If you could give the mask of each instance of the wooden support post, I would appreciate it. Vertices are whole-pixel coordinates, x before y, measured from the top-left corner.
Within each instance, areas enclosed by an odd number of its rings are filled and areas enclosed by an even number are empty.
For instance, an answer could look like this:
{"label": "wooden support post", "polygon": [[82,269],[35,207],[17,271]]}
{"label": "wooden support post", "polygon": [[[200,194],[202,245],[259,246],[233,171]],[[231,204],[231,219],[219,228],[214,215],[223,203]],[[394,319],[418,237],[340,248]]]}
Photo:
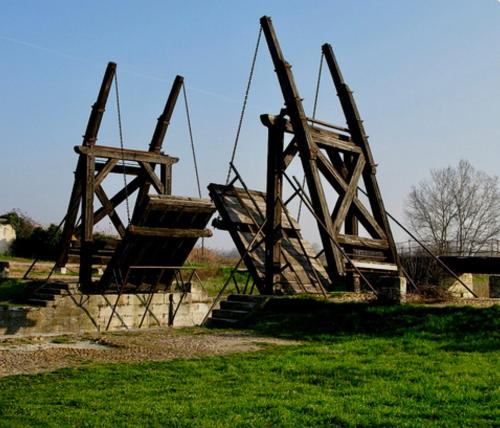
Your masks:
{"label": "wooden support post", "polygon": [[80,266],[79,276],[80,278],[80,285],[84,287],[91,284],[92,266],[93,235],[94,213],[93,205],[94,195],[94,182],[95,158],[92,156],[85,156],[85,179],[83,184],[82,205],[82,232],[81,243]]}
{"label": "wooden support post", "polygon": [[[276,37],[270,17],[263,16],[260,21],[269,49],[284,98],[287,112],[293,127],[313,207],[317,217],[318,226],[328,266],[328,273],[332,281],[345,273],[344,264],[340,255],[330,236],[333,229],[332,222],[316,162],[319,150],[313,141],[302,102],[294,81],[290,65],[286,62]],[[326,230],[322,228],[319,224],[325,224]]]}
{"label": "wooden support post", "polygon": [[[81,156],[78,162],[75,174],[75,179],[72,191],[64,225],[58,250],[58,255],[56,261],[57,267],[63,267],[67,262],[69,249],[72,236],[75,231],[77,217],[80,205],[85,177],[86,168],[85,157]],[[109,62],[106,69],[98,96],[96,101],[92,108],[83,140],[83,145],[90,147],[94,146],[96,142],[98,133],[104,112],[109,93],[116,70],[116,63]]]}
{"label": "wooden support post", "polygon": [[[158,119],[149,147],[149,151],[155,153],[160,153],[165,136],[184,80],[182,76],[177,75],[174,80],[170,93],[162,113]],[[147,175],[143,175],[143,179],[136,201],[132,217],[132,223],[136,223],[140,214],[140,208],[143,204],[145,198],[146,198],[150,188],[150,182]],[[171,194],[171,183],[167,183],[164,180],[164,194]],[[165,180],[171,180],[171,165],[170,167],[170,174],[166,173],[165,174],[161,173]],[[151,162],[150,166],[154,171],[155,164]]]}
{"label": "wooden support post", "polygon": [[285,119],[268,128],[267,182],[266,191],[266,215],[267,221],[265,229],[265,294],[273,295],[274,285],[281,281],[281,250],[282,226],[281,222],[282,216],[282,207],[281,203],[282,189],[284,135]]}
{"label": "wooden support post", "polygon": [[170,164],[161,164],[160,169],[160,173],[161,181],[163,184],[166,196],[167,195],[171,195],[172,193],[172,165]]}

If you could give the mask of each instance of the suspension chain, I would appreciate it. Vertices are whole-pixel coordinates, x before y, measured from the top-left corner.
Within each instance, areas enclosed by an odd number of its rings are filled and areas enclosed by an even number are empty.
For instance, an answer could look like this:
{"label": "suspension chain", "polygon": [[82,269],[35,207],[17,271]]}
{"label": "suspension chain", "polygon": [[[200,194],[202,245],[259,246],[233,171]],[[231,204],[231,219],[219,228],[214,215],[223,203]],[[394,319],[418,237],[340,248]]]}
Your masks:
{"label": "suspension chain", "polygon": [[239,140],[241,130],[246,109],[247,102],[253,78],[256,61],[261,39],[262,31],[262,27],[260,26],[256,44],[252,60],[250,71],[245,93],[241,112],[238,125],[234,144],[232,152],[227,175],[226,180],[226,185],[229,183],[231,171],[231,165],[234,161],[236,154],[237,147]]}
{"label": "suspension chain", "polygon": [[[319,94],[321,79],[323,62],[324,60],[324,56],[323,51],[321,54],[319,67],[317,80],[313,108],[313,113],[312,118],[315,120],[316,116]],[[300,198],[297,217],[297,223],[300,219],[303,201]],[[302,187],[305,188],[306,179],[305,174],[302,181]]]}
{"label": "suspension chain", "polygon": [[198,194],[200,198],[202,197],[200,183],[199,175],[196,156],[193,136],[189,109],[185,83],[183,83],[182,88],[184,100],[186,115],[188,127],[190,142],[192,153],[195,172],[196,179],[197,183]]}
{"label": "suspension chain", "polygon": [[130,217],[129,198],[127,186],[127,179],[125,169],[125,161],[124,148],[123,135],[121,115],[120,101],[118,79],[116,71],[114,78],[115,84],[115,92],[116,98],[117,114],[119,133],[120,145],[122,158],[121,160],[123,168],[123,178],[125,194],[126,210],[127,215],[128,225],[130,224]]}

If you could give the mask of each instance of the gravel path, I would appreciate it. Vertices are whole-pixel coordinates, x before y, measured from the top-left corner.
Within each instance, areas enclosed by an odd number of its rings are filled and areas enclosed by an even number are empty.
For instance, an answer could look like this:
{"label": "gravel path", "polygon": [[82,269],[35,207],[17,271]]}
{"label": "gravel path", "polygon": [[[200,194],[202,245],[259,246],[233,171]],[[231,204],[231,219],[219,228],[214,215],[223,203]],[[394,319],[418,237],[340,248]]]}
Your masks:
{"label": "gravel path", "polygon": [[178,358],[193,358],[210,355],[217,355],[255,351],[270,345],[294,345],[298,342],[255,336],[241,332],[209,332],[199,329],[182,330],[163,329],[108,333],[97,335],[84,335],[21,337],[0,337],[0,377],[18,374],[30,374],[54,370],[65,367],[76,367],[94,363],[110,363],[160,361]]}

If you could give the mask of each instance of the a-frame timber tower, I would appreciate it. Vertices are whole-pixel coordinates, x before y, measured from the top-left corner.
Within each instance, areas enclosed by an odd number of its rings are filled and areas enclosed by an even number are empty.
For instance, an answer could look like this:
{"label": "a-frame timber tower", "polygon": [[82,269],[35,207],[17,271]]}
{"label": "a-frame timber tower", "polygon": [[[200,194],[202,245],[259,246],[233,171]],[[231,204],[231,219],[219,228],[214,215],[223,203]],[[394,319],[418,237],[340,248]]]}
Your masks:
{"label": "a-frame timber tower", "polygon": [[[171,196],[172,182],[172,167],[179,159],[162,153],[162,146],[183,81],[183,76],[176,76],[163,111],[159,117],[147,151],[127,149],[120,147],[96,145],[97,138],[107,99],[116,73],[116,64],[111,62],[107,66],[97,100],[92,108],[82,145],[74,147],[79,156],[72,190],[62,233],[56,265],[61,268],[67,263],[70,252],[80,258],[79,284],[82,289],[89,292],[153,292],[168,289],[172,280],[179,272],[198,238],[211,236],[211,231],[205,228],[215,209],[209,200],[176,196]],[[94,238],[95,226],[106,217],[110,219],[116,230],[118,238],[112,248],[101,248]],[[102,183],[111,172],[132,178],[125,182],[123,188],[111,197],[107,196]],[[137,195],[129,223],[124,225],[117,212],[117,207],[126,201],[128,217],[128,199],[137,191]],[[93,264],[106,265],[103,276],[96,282],[92,276]],[[154,170],[159,166],[159,176]],[[81,220],[77,221],[79,211]]]}
{"label": "a-frame timber tower", "polygon": [[[344,80],[331,46],[327,43],[321,47],[348,126],[339,126],[307,116],[293,76],[290,64],[284,58],[270,18],[264,16],[260,22],[277,75],[285,106],[278,115],[261,115],[261,121],[268,129],[268,149],[266,194],[261,194],[260,198],[265,198],[265,208],[260,203],[261,219],[253,225],[253,233],[242,240],[242,226],[250,211],[244,202],[227,196],[242,191],[232,186],[234,181],[225,186],[209,185],[210,194],[222,218],[222,228],[229,230],[241,255],[261,294],[275,294],[278,288],[282,292],[285,273],[293,264],[284,255],[284,248],[296,247],[295,253],[302,255],[295,260],[308,275],[309,284],[328,289],[340,281],[350,283],[354,289],[359,289],[359,279],[390,277],[400,279],[402,272],[391,230],[376,177],[376,167],[362,122],[351,91]],[[326,272],[318,264],[318,255],[314,256],[298,232],[298,225],[290,215],[283,200],[283,184],[286,179],[299,196],[316,221],[323,248]],[[298,154],[307,186],[306,193],[297,180],[292,180],[285,171]],[[235,219],[236,203],[247,211]],[[266,250],[258,257],[255,249],[261,241]],[[332,191],[337,195],[335,200],[329,201],[326,195]],[[293,137],[286,146],[285,134]],[[254,194],[244,186],[248,198]],[[299,237],[294,245],[289,236]],[[260,205],[256,197],[253,206]],[[325,286],[325,274],[330,279]],[[300,288],[288,287],[296,292]],[[252,246],[247,242],[258,242]]]}

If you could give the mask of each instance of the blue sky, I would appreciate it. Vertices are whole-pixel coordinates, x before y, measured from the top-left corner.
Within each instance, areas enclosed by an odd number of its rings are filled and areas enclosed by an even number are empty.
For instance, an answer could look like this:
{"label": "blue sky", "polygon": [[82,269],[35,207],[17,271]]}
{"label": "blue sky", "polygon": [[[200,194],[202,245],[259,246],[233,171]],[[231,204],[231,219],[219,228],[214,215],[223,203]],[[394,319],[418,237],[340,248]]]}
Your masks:
{"label": "blue sky", "polygon": [[[0,1],[0,130],[0,213],[17,207],[42,223],[58,223],[64,215],[77,159],[72,147],[81,143],[91,105],[95,100],[107,61],[117,61],[126,147],[146,148],[175,74],[185,75],[203,191],[208,183],[224,181],[261,15],[271,15],[285,56],[291,64],[306,108],[311,115],[321,43],[332,43],[347,82],[354,91],[378,167],[378,178],[387,209],[402,218],[405,200],[411,186],[427,176],[430,169],[448,166],[463,158],[490,174],[498,174],[500,147],[500,2],[496,0],[410,0],[251,1],[183,1]],[[283,102],[265,43],[261,45],[236,163],[251,188],[264,189],[266,132],[259,122],[260,113],[278,113]],[[174,171],[174,194],[197,195],[183,104],[179,103],[165,142],[165,151],[182,159]],[[324,73],[317,117],[339,124],[344,124],[329,76]],[[109,145],[119,145],[114,97],[110,97],[98,143]],[[217,232],[208,245],[227,248],[231,243],[225,233]],[[307,236],[316,241],[312,220],[306,216],[303,226]],[[395,229],[397,240],[406,238]]]}

